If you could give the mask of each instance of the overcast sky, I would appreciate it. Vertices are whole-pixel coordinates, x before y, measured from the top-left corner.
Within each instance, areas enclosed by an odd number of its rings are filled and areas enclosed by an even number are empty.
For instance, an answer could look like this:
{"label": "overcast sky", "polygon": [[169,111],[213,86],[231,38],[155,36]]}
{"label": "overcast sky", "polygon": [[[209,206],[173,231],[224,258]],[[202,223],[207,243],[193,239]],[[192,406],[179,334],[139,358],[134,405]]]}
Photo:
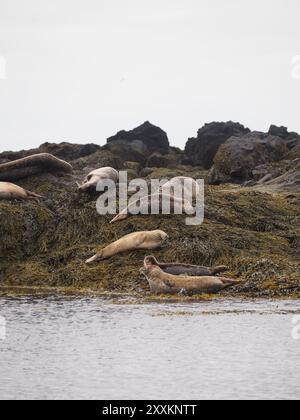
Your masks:
{"label": "overcast sky", "polygon": [[[292,58],[300,55],[300,0],[41,0],[0,0],[0,150],[15,150],[34,147],[46,141],[96,142],[103,145],[107,138],[122,129],[130,129],[148,120],[166,130],[172,144],[183,147],[188,137],[196,135],[196,130],[206,122],[232,120],[241,122],[252,129],[267,130],[271,123],[288,126],[290,130],[300,131],[300,78],[292,77]],[[6,60],[6,80],[3,66]]]}

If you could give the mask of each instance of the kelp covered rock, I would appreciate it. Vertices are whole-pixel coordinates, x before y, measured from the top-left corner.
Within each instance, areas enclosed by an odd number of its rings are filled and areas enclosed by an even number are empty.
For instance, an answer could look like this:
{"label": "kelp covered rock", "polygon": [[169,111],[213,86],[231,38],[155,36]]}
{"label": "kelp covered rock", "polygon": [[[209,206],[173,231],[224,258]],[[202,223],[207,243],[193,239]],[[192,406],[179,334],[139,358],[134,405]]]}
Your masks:
{"label": "kelp covered rock", "polygon": [[[0,163],[43,152],[50,153],[70,163],[74,169],[72,173],[44,173],[19,180],[18,184],[47,198],[38,202],[0,201],[0,287],[24,286],[33,287],[57,287],[126,293],[143,297],[149,293],[148,285],[138,273],[146,253],[139,251],[121,255],[91,267],[83,262],[98,249],[129,233],[136,231],[161,229],[170,235],[169,245],[153,253],[159,261],[178,262],[207,266],[224,265],[231,267],[228,276],[240,279],[242,283],[224,294],[229,296],[266,297],[281,296],[300,297],[300,223],[299,210],[300,206],[299,179],[299,146],[290,147],[283,130],[278,131],[279,136],[254,134],[238,137],[235,150],[225,144],[221,145],[216,166],[226,181],[235,181],[242,175],[243,180],[253,175],[253,186],[247,187],[239,185],[207,186],[205,196],[205,220],[202,226],[185,226],[185,216],[137,216],[115,225],[109,223],[113,216],[100,216],[96,210],[97,194],[79,194],[77,186],[91,170],[105,166],[129,170],[129,180],[140,175],[147,180],[180,176],[190,176],[196,179],[207,179],[211,174],[200,166],[182,165],[182,152],[167,145],[166,138],[158,129],[153,131],[163,136],[163,150],[155,150],[141,155],[144,163],[135,160],[133,154],[125,155],[113,152],[108,146],[60,144],[49,143],[30,151],[0,153]],[[245,149],[239,144],[245,136],[246,140]],[[258,184],[268,173],[272,177]],[[242,166],[236,156],[241,157]],[[287,184],[289,189],[281,188]]]}
{"label": "kelp covered rock", "polygon": [[[93,290],[134,294],[146,296],[149,291],[147,284],[140,276],[139,271],[146,252],[138,251],[122,255],[91,267],[86,266],[84,261],[98,249],[129,233],[136,231],[162,229],[170,235],[169,245],[153,253],[160,261],[181,262],[200,265],[227,265],[231,270],[228,275],[243,281],[234,290],[223,293],[235,296],[300,296],[300,260],[299,256],[300,230],[299,208],[300,204],[300,193],[288,196],[243,188],[228,186],[224,190],[220,187],[207,187],[206,192],[205,223],[199,226],[185,226],[183,216],[136,216],[117,225],[109,225],[110,216],[102,216],[97,213],[95,202],[97,197],[78,194],[75,180],[81,172],[76,168],[74,173],[59,177],[45,174],[26,179],[21,184],[24,188],[33,189],[39,193],[48,196],[46,200],[36,203],[0,202],[0,286],[71,287],[76,289],[89,288]],[[192,168],[182,166],[177,169],[153,169],[149,177],[189,174]],[[193,176],[204,176],[195,172]],[[268,261],[260,264],[262,260]]]}

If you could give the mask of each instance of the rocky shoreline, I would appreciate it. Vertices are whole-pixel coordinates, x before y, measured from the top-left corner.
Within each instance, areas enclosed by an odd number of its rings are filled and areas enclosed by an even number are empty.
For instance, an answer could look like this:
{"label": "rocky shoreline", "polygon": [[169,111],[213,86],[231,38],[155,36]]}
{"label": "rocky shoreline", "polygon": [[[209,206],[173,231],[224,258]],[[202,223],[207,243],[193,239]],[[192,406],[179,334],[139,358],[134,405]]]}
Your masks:
{"label": "rocky shoreline", "polygon": [[[46,173],[20,179],[18,185],[47,197],[39,202],[20,202],[0,201],[0,287],[63,288],[73,290],[86,290],[144,297],[149,296],[148,285],[139,273],[145,253],[139,251],[125,254],[88,268],[84,262],[95,250],[133,231],[161,229],[169,234],[171,245],[153,253],[161,261],[177,261],[202,265],[226,265],[230,267],[229,275],[240,279],[242,283],[234,288],[223,292],[218,296],[259,298],[264,297],[300,297],[300,136],[296,133],[290,133],[283,127],[271,126],[268,133],[253,132],[237,123],[211,123],[199,130],[197,138],[189,140],[184,151],[171,147],[166,133],[148,122],[129,132],[123,131],[110,138],[104,148],[95,144],[79,145],[67,143],[46,143],[34,150],[17,152],[5,152],[0,154],[0,164],[37,153],[49,153],[70,163],[74,171],[68,174]],[[200,226],[184,226],[184,216],[137,216],[115,225],[108,224],[110,218],[97,215],[94,196],[79,193],[75,182],[81,182],[89,171],[102,166],[111,166],[119,170],[127,169],[130,178],[141,177],[148,179],[182,175],[206,179],[205,210],[205,223]]]}

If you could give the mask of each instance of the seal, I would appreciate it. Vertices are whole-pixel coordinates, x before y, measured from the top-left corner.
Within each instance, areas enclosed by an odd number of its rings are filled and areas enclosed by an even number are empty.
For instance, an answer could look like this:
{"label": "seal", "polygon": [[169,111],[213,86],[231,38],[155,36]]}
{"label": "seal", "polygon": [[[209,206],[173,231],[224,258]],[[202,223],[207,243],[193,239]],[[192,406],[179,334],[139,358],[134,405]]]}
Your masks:
{"label": "seal", "polygon": [[78,188],[80,192],[86,192],[90,190],[96,190],[97,185],[99,181],[109,179],[113,180],[117,184],[119,180],[119,174],[117,170],[111,167],[105,167],[94,170],[87,175],[82,184],[78,184]]}
{"label": "seal", "polygon": [[182,198],[176,197],[171,194],[165,194],[161,192],[157,192],[151,195],[148,195],[130,204],[121,212],[113,218],[110,222],[111,224],[119,221],[124,220],[131,216],[138,215],[133,211],[139,208],[140,210],[140,214],[146,215],[151,214],[151,204],[153,199],[157,199],[159,206],[159,213],[162,213],[163,203],[170,203],[170,213],[174,212],[176,204],[182,205],[182,209],[190,214],[194,214],[194,209],[190,202]]}
{"label": "seal", "polygon": [[45,198],[42,196],[27,190],[23,189],[23,188],[11,183],[5,182],[0,182],[0,199],[12,200],[16,199],[17,200],[28,200],[32,199]]}
{"label": "seal", "polygon": [[175,275],[198,276],[214,276],[218,274],[223,272],[228,271],[228,267],[224,266],[208,267],[187,264],[179,263],[162,263],[158,262],[154,256],[146,256],[144,262],[146,266],[157,266],[162,269],[165,273]]}
{"label": "seal", "polygon": [[145,260],[144,266],[140,271],[146,278],[150,287],[151,293],[156,294],[199,294],[208,293],[206,294],[216,293],[226,288],[239,284],[239,281],[232,279],[221,277],[199,276],[191,277],[193,276],[178,276],[166,273],[159,267],[155,265],[148,265]]}
{"label": "seal", "polygon": [[156,249],[163,245],[163,243],[167,240],[168,236],[164,231],[160,230],[156,230],[152,231],[144,231],[132,233],[125,236],[113,243],[107,246],[101,250],[97,252],[94,256],[86,261],[87,264],[97,261],[103,260],[111,257],[117,254],[136,250],[145,249]]}
{"label": "seal", "polygon": [[40,154],[33,155],[26,157],[10,162],[5,163],[0,165],[0,181],[13,181],[17,180],[41,173],[53,172],[56,173],[71,173],[73,169],[71,165],[63,160],[59,159],[52,155],[47,153],[42,153]]}
{"label": "seal", "polygon": [[173,195],[175,195],[176,191],[176,187],[180,186],[183,190],[183,193],[187,196],[193,198],[197,196],[200,192],[200,188],[198,184],[193,178],[184,176],[179,176],[173,178],[169,181],[164,184],[163,185],[160,190],[164,193],[169,193]]}

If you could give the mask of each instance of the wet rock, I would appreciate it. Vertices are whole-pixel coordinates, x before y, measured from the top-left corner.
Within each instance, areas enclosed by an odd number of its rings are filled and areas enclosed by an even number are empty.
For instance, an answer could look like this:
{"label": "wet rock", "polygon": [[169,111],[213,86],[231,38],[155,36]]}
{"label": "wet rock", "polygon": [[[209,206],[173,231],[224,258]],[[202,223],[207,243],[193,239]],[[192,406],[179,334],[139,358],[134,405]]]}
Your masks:
{"label": "wet rock", "polygon": [[250,132],[250,130],[239,123],[235,123],[230,121],[231,122],[215,122],[207,124],[198,131],[197,138],[190,138],[187,143],[185,149],[185,154],[183,162],[185,164],[197,166],[201,166],[208,169],[212,166],[214,158],[219,149],[220,146],[226,142],[230,137],[235,136],[239,137]]}

